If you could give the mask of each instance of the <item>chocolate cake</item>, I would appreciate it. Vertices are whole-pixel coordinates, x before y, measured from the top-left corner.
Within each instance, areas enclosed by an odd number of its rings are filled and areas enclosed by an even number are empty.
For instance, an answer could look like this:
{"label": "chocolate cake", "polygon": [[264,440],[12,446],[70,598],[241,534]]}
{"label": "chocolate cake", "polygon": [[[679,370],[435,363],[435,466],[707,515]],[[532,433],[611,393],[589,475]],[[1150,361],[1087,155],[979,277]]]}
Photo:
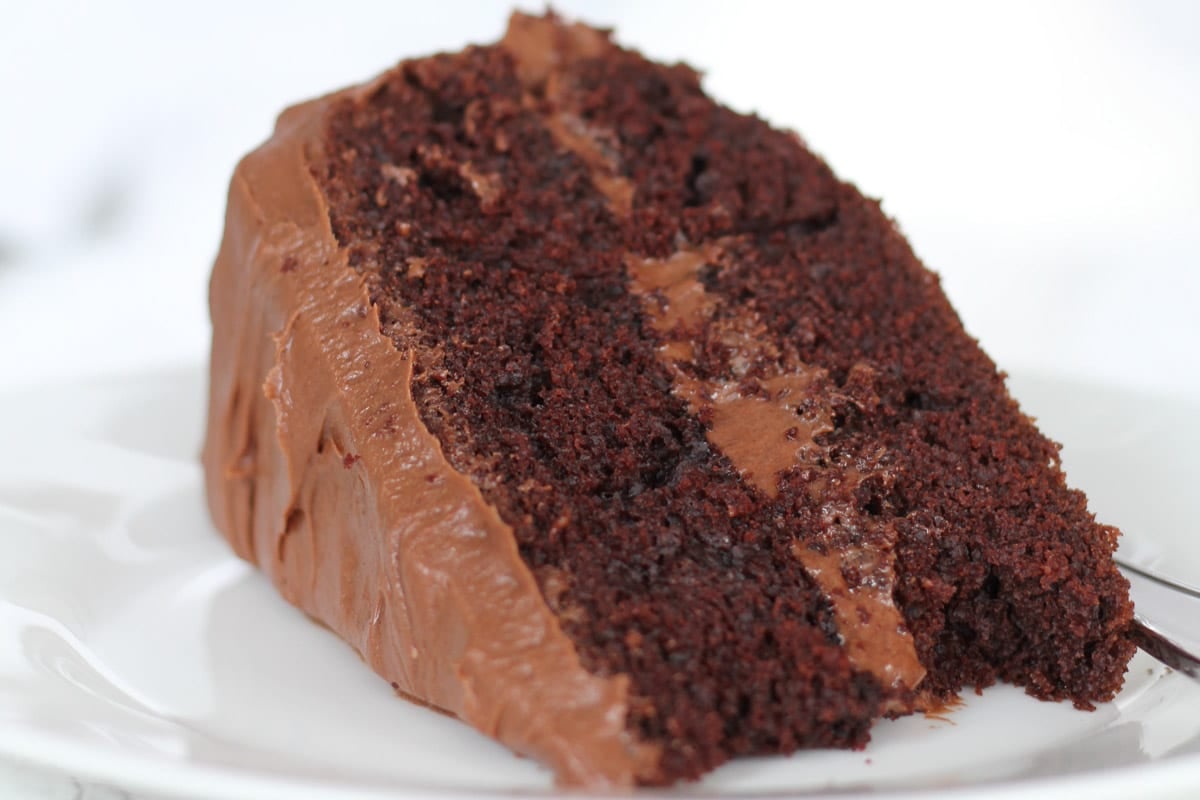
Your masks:
{"label": "chocolate cake", "polygon": [[797,136],[713,103],[690,67],[658,65],[613,44],[605,31],[517,14],[500,44],[404,62],[370,83],[285,111],[272,138],[237,167],[210,296],[214,331],[209,419],[204,458],[212,516],[239,555],[259,565],[288,600],[344,638],[399,692],[450,713],[550,767],[561,784],[603,787],[691,780],[733,757],[817,747],[863,747],[874,719],[916,711],[1001,679],[1086,709],[1115,695],[1132,651],[1127,585],[1111,561],[1118,531],[1097,523],[1060,471],[1057,446],[1039,433],[880,205],[838,178]]}

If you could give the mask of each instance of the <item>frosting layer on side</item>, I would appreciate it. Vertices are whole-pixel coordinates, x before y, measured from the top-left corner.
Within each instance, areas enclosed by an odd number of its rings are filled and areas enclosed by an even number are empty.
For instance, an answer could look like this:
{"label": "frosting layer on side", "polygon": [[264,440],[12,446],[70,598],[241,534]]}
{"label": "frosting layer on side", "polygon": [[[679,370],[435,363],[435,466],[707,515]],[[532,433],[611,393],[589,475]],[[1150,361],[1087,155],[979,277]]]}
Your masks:
{"label": "frosting layer on side", "polygon": [[291,109],[282,115],[272,139],[241,162],[233,179],[223,241],[209,289],[214,332],[208,425],[203,457],[209,502],[214,520],[239,555],[262,568],[286,599],[345,638],[396,690],[456,715],[486,734],[553,767],[559,783],[597,788],[626,786],[654,777],[659,748],[636,741],[626,729],[628,677],[596,677],[585,670],[518,553],[512,532],[467,477],[452,468],[419,418],[410,390],[412,359],[380,332],[380,321],[358,273],[350,268],[330,229],[326,203],[311,176],[326,108],[342,94]]}

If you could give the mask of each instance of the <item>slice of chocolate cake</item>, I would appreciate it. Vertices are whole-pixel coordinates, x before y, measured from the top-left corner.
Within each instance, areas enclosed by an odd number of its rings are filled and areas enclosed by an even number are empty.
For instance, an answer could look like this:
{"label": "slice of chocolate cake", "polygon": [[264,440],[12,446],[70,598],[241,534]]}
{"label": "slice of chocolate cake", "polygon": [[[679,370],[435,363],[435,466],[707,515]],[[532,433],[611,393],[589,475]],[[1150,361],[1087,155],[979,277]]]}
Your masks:
{"label": "slice of chocolate cake", "polygon": [[341,635],[401,693],[447,711],[551,767],[561,783],[594,786],[667,783],[697,776],[738,755],[865,745],[872,720],[941,703],[960,690],[1004,680],[1084,708],[1115,695],[1132,651],[1127,585],[1110,561],[1118,532],[1093,521],[1083,495],[1065,486],[1056,445],[1039,434],[880,206],[837,178],[796,136],[711,102],[691,68],[655,65],[584,26],[518,15],[500,44],[403,63],[371,83],[286,111],[272,139],[241,162],[232,184],[225,237],[210,286],[214,333],[206,467],[212,516],[240,555],[260,565],[289,601]]}

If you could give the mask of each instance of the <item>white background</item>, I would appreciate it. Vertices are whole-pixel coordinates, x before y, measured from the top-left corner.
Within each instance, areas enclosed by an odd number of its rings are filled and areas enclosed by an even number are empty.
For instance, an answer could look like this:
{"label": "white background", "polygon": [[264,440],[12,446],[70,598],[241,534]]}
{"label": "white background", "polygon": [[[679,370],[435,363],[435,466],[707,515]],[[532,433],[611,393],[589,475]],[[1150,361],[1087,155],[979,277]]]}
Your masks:
{"label": "white background", "polygon": [[[706,71],[708,89],[729,104],[798,130],[843,175],[885,202],[929,265],[938,271],[971,332],[1007,368],[1033,368],[1177,390],[1200,388],[1197,365],[1200,229],[1200,2],[705,3],[563,2],[562,11],[619,28],[620,39],[662,59],[684,59]],[[204,357],[208,340],[204,285],[221,230],[225,188],[236,159],[268,134],[274,115],[285,104],[370,77],[401,57],[498,38],[508,10],[505,2],[245,2],[10,3],[0,27],[0,387],[81,372],[102,372]]]}
{"label": "white background", "polygon": [[[844,176],[884,202],[945,286],[967,325],[1002,366],[1181,394],[1200,392],[1197,350],[1200,336],[1200,2],[647,3],[631,2],[558,2],[563,13],[618,28],[618,39],[662,60],[684,59],[705,71],[708,90],[732,106],[795,129]],[[204,360],[208,342],[206,279],[220,236],[227,181],[238,157],[266,136],[279,109],[295,101],[368,78],[402,58],[496,39],[503,31],[507,2],[385,2],[21,3],[5,0],[0,28],[0,390],[61,378]]]}

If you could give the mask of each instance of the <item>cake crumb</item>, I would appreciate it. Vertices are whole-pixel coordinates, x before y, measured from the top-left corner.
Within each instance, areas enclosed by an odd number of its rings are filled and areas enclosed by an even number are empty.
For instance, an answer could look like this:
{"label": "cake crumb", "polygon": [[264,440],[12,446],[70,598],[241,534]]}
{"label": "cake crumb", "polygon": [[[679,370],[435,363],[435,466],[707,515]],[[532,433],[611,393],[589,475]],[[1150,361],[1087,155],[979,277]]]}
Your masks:
{"label": "cake crumb", "polygon": [[418,175],[414,169],[407,167],[403,167],[389,163],[380,164],[379,170],[382,175],[387,179],[393,182],[401,188],[404,188],[417,179]]}
{"label": "cake crumb", "polygon": [[486,214],[495,212],[499,207],[499,202],[503,194],[503,183],[501,177],[495,173],[482,173],[468,161],[459,166],[458,173],[466,181],[480,201],[481,210]]}
{"label": "cake crumb", "polygon": [[427,259],[422,257],[409,257],[406,261],[407,269],[406,276],[413,279],[418,279],[424,276],[427,263]]}

